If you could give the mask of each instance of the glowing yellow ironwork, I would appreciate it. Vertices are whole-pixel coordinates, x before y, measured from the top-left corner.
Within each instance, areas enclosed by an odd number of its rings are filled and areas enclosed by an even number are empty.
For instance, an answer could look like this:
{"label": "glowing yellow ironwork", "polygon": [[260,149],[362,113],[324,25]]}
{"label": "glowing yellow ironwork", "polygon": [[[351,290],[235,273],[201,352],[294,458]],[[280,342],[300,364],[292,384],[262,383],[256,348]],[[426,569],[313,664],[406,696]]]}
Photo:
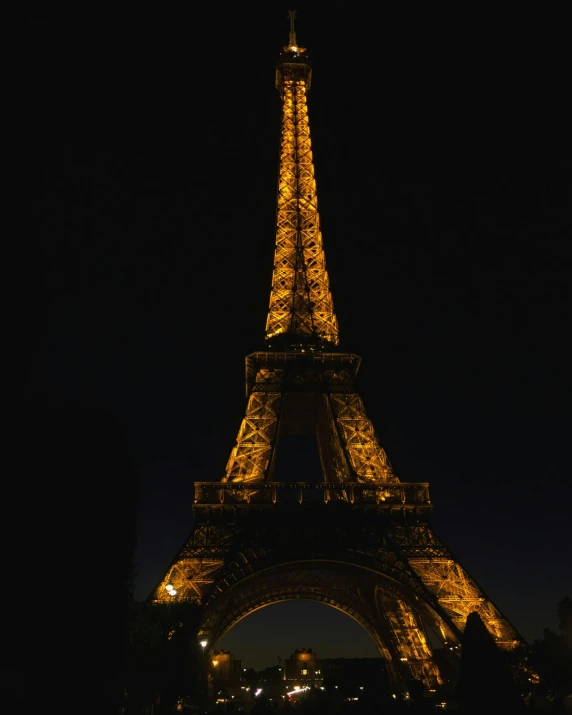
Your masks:
{"label": "glowing yellow ironwork", "polygon": [[475,583],[456,560],[443,558],[422,559],[410,558],[409,563],[428,589],[435,595],[453,622],[462,633],[465,626],[467,616],[474,611],[478,612],[487,628],[499,646],[505,648],[512,648],[519,642],[519,638],[515,631],[497,609],[484,595]]}
{"label": "glowing yellow ironwork", "polygon": [[269,310],[266,328],[266,339],[287,333],[309,336],[338,345],[338,329],[324,256],[320,227],[306,97],[309,69],[308,65],[285,62],[278,69],[283,105],[275,257]]}
{"label": "glowing yellow ironwork", "polygon": [[384,450],[379,444],[372,424],[366,414],[364,405],[358,394],[331,394],[331,402],[336,423],[339,429],[343,444],[352,467],[357,477],[356,481],[395,482],[399,481],[392,471],[391,465]]}
{"label": "glowing yellow ironwork", "polygon": [[[266,478],[276,431],[278,418],[277,413],[281,397],[280,393],[253,392],[250,396],[247,405],[246,414],[241,424],[235,446],[232,450],[226,469],[226,474],[221,481],[244,482],[251,482],[262,481]],[[259,371],[270,373],[269,371]]]}
{"label": "glowing yellow ironwork", "polygon": [[442,684],[442,680],[438,669],[433,661],[433,653],[427,642],[422,622],[407,603],[401,599],[383,600],[385,614],[391,627],[394,638],[397,643],[401,661],[406,663],[413,676],[427,684]]}
{"label": "glowing yellow ironwork", "polygon": [[[223,565],[223,560],[215,559],[188,558],[179,560],[170,568],[155,594],[155,602],[162,603],[169,603],[181,601],[201,603],[214,581],[217,573]],[[168,585],[174,587],[168,589]],[[171,595],[174,591],[176,595]]]}
{"label": "glowing yellow ironwork", "polygon": [[[294,36],[294,13],[290,13],[291,29],[285,58],[277,68],[277,83],[282,99],[282,127],[275,258],[266,337],[293,336],[293,341],[247,358],[247,408],[221,482],[195,484],[195,530],[153,596],[154,603],[189,602],[201,605],[206,614],[198,635],[214,641],[240,618],[265,605],[290,598],[309,597],[348,612],[373,635],[385,658],[392,659],[401,678],[406,671],[430,687],[442,682],[432,657],[420,612],[444,643],[456,642],[470,612],[477,611],[500,647],[511,647],[520,641],[515,631],[435,535],[421,511],[430,507],[427,485],[398,481],[353,383],[360,360],[354,355],[323,351],[327,346],[296,338],[314,338],[323,343],[338,344],[338,330],[322,245],[306,98],[311,71]],[[369,574],[380,570],[370,599],[363,598],[361,581],[356,593],[348,591],[341,574],[318,571],[318,586],[300,565],[290,568],[297,546],[290,552],[291,511],[286,510],[288,532],[278,536],[272,514],[269,530],[260,516],[267,506],[279,516],[282,502],[294,493],[301,505],[310,486],[315,498],[316,484],[272,483],[274,452],[279,433],[288,434],[316,434],[324,479],[323,498],[311,502],[316,523],[300,543],[304,548],[319,535],[318,546],[312,544],[313,570],[319,557],[328,563],[367,559]],[[361,507],[385,511],[389,518],[379,522],[383,534],[372,534],[371,549],[364,549],[361,530],[355,535],[342,529],[338,511],[327,505],[331,501],[346,502],[347,514],[360,514]],[[251,533],[220,517],[222,509],[235,510],[239,501],[239,510],[253,518]],[[400,582],[404,590],[394,591],[381,586],[387,576]],[[379,547],[378,535],[391,544],[391,551]],[[338,553],[338,544],[353,543],[354,537],[360,541]],[[370,613],[364,603],[377,604],[377,614]],[[218,599],[232,588],[234,596]],[[229,610],[233,597],[238,603]]]}

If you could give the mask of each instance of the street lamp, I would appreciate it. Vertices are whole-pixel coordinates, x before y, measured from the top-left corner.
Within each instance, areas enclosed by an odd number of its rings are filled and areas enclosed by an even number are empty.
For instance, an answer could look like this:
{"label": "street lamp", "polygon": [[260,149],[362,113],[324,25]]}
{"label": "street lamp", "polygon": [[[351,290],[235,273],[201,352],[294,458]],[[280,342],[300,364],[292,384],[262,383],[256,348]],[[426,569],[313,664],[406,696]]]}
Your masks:
{"label": "street lamp", "polygon": [[202,649],[202,670],[203,672],[201,676],[201,691],[202,689],[201,695],[204,703],[206,696],[206,684],[205,680],[207,676],[206,677],[205,662],[205,648],[209,642],[205,639],[198,642]]}

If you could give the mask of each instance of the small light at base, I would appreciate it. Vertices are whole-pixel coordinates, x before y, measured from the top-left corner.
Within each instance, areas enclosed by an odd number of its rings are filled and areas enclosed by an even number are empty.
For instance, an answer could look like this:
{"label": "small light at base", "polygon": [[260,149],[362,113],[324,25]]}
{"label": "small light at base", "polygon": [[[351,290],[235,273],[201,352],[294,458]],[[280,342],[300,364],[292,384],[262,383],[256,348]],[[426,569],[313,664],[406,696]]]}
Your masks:
{"label": "small light at base", "polygon": [[290,696],[299,694],[303,692],[311,689],[310,686],[306,686],[302,687],[298,686],[294,686],[294,690],[291,691],[286,693],[287,696]]}

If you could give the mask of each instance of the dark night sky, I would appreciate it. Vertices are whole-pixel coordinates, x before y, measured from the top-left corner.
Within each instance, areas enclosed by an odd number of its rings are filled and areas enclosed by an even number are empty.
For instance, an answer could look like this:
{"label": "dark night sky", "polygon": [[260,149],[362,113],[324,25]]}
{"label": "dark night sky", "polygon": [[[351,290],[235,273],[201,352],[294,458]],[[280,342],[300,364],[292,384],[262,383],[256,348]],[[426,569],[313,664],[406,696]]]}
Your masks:
{"label": "dark night sky", "polygon": [[[569,423],[569,324],[570,160],[563,20],[556,17],[507,18],[411,12],[371,15],[368,4],[336,2],[324,14],[315,4],[299,5],[298,41],[308,48],[315,72],[309,103],[324,241],[343,347],[364,357],[358,385],[381,441],[402,480],[431,482],[435,529],[526,639],[540,636],[543,626],[555,624],[556,602],[571,592]],[[280,106],[273,84],[275,57],[287,37],[286,7],[202,7],[191,15],[160,8],[112,17],[35,15],[24,40],[23,66],[30,76],[24,105],[30,108],[30,163],[40,229],[25,246],[30,272],[43,288],[26,294],[38,339],[30,364],[29,387],[98,398],[123,425],[141,476],[137,595],[146,596],[190,531],[193,482],[220,479],[244,409],[244,355],[261,346],[272,271]],[[281,604],[244,620],[224,642],[250,665],[273,664],[299,646],[313,647],[321,655],[374,655],[369,637],[345,617],[317,604]]]}

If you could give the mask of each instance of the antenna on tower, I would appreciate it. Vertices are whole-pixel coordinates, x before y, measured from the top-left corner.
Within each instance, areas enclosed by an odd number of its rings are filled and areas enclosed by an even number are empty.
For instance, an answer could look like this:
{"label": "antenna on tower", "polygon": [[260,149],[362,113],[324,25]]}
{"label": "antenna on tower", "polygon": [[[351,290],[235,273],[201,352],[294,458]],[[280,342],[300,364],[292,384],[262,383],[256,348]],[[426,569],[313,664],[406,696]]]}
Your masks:
{"label": "antenna on tower", "polygon": [[284,49],[285,51],[295,53],[293,54],[297,55],[306,51],[306,48],[298,46],[296,38],[295,25],[295,19],[297,14],[297,10],[288,10],[288,15],[290,20],[289,43]]}
{"label": "antenna on tower", "polygon": [[297,47],[295,27],[296,10],[288,10],[288,13],[290,21],[289,44],[290,47]]}

